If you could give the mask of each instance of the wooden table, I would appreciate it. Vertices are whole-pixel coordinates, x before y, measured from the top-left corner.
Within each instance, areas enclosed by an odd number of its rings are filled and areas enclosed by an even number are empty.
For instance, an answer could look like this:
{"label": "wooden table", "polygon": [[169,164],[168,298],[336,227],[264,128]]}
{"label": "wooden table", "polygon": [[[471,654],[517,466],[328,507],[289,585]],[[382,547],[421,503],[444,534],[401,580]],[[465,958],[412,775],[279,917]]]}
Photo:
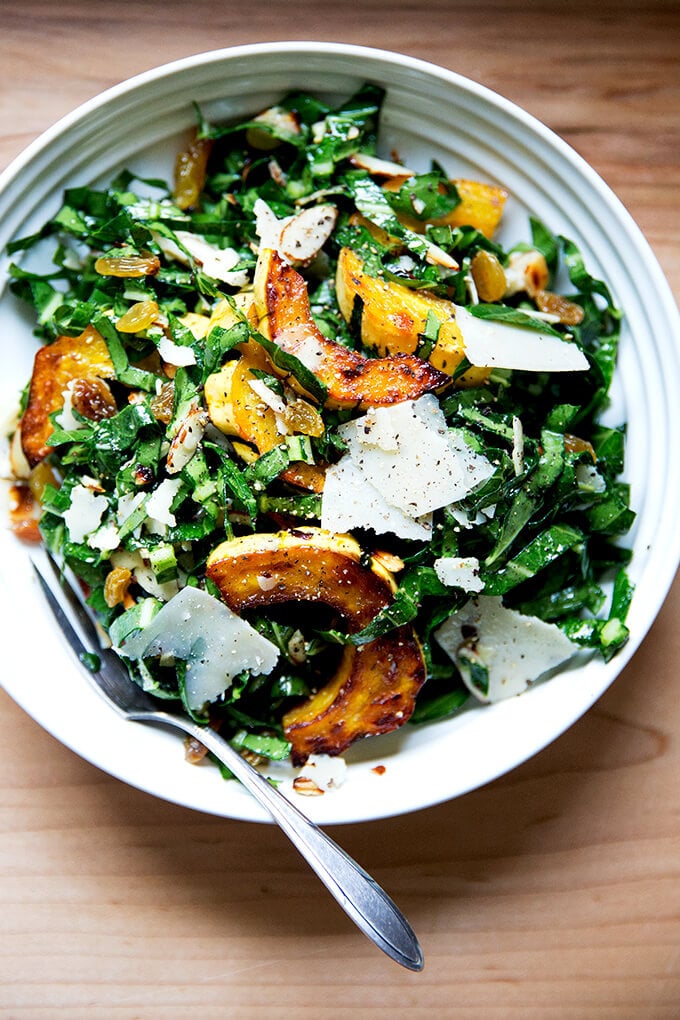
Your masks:
{"label": "wooden table", "polygon": [[[55,742],[3,694],[0,698],[0,1016],[15,1018],[103,1018],[317,1017],[644,1018],[680,1017],[680,799],[677,782],[680,750],[680,588],[677,583],[646,642],[611,690],[560,740],[515,772],[475,793],[414,815],[339,829],[333,833],[393,894],[420,934],[427,961],[423,975],[408,974],[389,962],[359,935],[274,828],[220,820],[154,800],[107,777]],[[494,0],[455,4],[442,0],[268,3],[151,2],[81,3],[71,0],[3,0],[0,4],[0,166],[57,118],[101,89],[160,62],[202,50],[265,39],[316,38],[384,46],[446,65],[499,91],[545,121],[587,158],[620,196],[647,235],[676,292],[680,291],[680,10],[673,0],[517,3]]]}

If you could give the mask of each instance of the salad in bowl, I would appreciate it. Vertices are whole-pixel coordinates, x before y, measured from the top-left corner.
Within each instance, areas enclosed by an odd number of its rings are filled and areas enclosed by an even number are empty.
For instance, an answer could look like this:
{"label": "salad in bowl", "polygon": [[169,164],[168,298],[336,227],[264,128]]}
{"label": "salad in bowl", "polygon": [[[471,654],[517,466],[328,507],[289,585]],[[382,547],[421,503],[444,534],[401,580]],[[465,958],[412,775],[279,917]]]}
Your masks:
{"label": "salad in bowl", "polygon": [[[123,171],[104,186],[67,188],[60,209],[39,231],[11,242],[10,290],[34,308],[39,347],[11,435],[12,528],[23,541],[40,541],[80,579],[85,600],[136,682],[159,699],[172,699],[258,762],[292,761],[298,793],[319,794],[342,781],[342,757],[357,741],[517,696],[588,652],[609,660],[625,643],[632,588],[626,570],[631,554],[620,540],[634,524],[624,467],[625,424],[604,423],[622,319],[605,282],[591,275],[577,244],[531,216],[529,241],[500,244],[497,231],[512,197],[500,184],[453,176],[436,158],[414,167],[380,142],[384,88],[369,82],[337,104],[298,90],[236,122],[212,122],[197,106],[195,131],[178,153],[171,182]],[[49,246],[52,263],[46,272],[29,269],[17,255]],[[191,762],[203,760],[205,750],[194,742],[185,751]]]}

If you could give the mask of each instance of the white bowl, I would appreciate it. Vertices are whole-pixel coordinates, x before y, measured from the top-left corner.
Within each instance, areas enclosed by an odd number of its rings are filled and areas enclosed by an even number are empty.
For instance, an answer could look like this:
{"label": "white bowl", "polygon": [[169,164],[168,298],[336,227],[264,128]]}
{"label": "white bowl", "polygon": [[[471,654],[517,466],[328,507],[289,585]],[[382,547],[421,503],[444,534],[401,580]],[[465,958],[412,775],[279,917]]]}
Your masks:
{"label": "white bowl", "polygon": [[[351,750],[348,780],[339,791],[303,801],[304,810],[321,823],[355,822],[407,812],[463,794],[512,769],[549,743],[581,716],[608,687],[642,641],[668,592],[680,557],[680,461],[670,442],[680,434],[680,405],[675,392],[680,375],[680,324],[675,303],[653,254],[629,215],[600,178],[562,141],[528,114],[486,89],[447,70],[402,55],[348,45],[293,42],[246,46],[193,56],[140,75],[86,103],[39,138],[0,177],[0,246],[39,227],[59,206],[63,187],[103,181],[125,165],[143,174],[169,177],[180,137],[194,122],[193,100],[214,120],[238,118],[263,108],[290,89],[301,88],[338,101],[368,79],[387,88],[380,147],[386,156],[395,148],[408,165],[426,168],[433,156],[453,175],[501,182],[511,193],[501,239],[529,239],[528,212],[538,215],[555,232],[570,236],[583,250],[590,272],[607,280],[625,316],[611,419],[629,422],[627,471],[637,520],[629,539],[635,547],[631,572],[636,588],[629,619],[632,639],[612,662],[593,661],[560,675],[519,698],[488,707],[468,709],[452,719],[366,741]],[[265,814],[238,784],[221,780],[216,768],[185,765],[179,736],[123,721],[91,690],[52,623],[32,579],[25,548],[3,527],[0,531],[0,609],[5,635],[3,685],[14,700],[59,740],[112,775],[162,798],[218,815],[263,822]],[[30,315],[9,293],[0,293],[0,335],[3,339],[2,405],[13,402],[30,373],[35,348]],[[6,280],[7,256],[0,257],[0,287]]]}

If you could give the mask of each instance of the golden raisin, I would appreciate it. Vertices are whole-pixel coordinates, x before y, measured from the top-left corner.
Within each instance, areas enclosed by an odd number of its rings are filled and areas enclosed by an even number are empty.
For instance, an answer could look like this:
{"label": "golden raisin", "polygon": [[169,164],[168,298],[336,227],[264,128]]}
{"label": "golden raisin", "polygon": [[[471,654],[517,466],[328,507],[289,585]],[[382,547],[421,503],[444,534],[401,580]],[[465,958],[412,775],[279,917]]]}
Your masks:
{"label": "golden raisin", "polygon": [[506,279],[504,270],[498,258],[491,252],[482,249],[477,252],[471,262],[471,274],[480,300],[484,302],[497,302],[503,297],[506,287]]}
{"label": "golden raisin", "polygon": [[20,539],[32,542],[39,542],[41,538],[38,523],[38,514],[37,505],[31,489],[27,484],[19,483],[11,486],[9,493],[10,504],[9,509],[10,525],[13,532]]}
{"label": "golden raisin", "polygon": [[125,278],[137,278],[145,276],[155,275],[160,269],[160,259],[155,255],[148,253],[144,255],[103,256],[97,259],[94,266],[96,272],[101,275]]}
{"label": "golden raisin", "polygon": [[583,321],[584,311],[581,306],[560,295],[539,288],[533,295],[534,300],[539,310],[558,317],[560,323],[567,325],[578,325]]}
{"label": "golden raisin", "polygon": [[98,421],[112,417],[117,413],[117,406],[108,384],[100,378],[86,379],[81,378],[75,381],[72,388],[72,405],[75,410],[84,417],[94,421]]}
{"label": "golden raisin", "polygon": [[324,425],[322,417],[313,405],[302,399],[297,399],[288,404],[282,416],[287,426],[295,433],[318,437],[324,433]]}
{"label": "golden raisin", "polygon": [[159,314],[159,308],[157,303],[152,300],[145,300],[132,305],[116,323],[116,327],[119,332],[128,333],[135,333],[143,331],[149,328],[154,322]]}
{"label": "golden raisin", "polygon": [[174,385],[171,381],[162,386],[158,394],[151,400],[150,407],[152,413],[157,420],[166,425],[171,421],[173,413],[174,403]]}
{"label": "golden raisin", "polygon": [[196,207],[205,184],[208,162],[213,145],[212,140],[195,138],[186,149],[177,154],[175,166],[173,199],[178,207],[183,210]]}
{"label": "golden raisin", "polygon": [[576,436],[569,434],[565,434],[564,439],[565,450],[570,453],[577,454],[585,452],[589,453],[594,463],[598,460],[594,449],[591,443]]}
{"label": "golden raisin", "polygon": [[28,480],[28,485],[34,498],[37,502],[41,501],[46,486],[49,485],[59,488],[59,483],[50,465],[45,461],[40,461],[31,471]]}
{"label": "golden raisin", "polygon": [[119,567],[114,567],[108,574],[105,580],[104,587],[104,599],[108,607],[112,608],[117,605],[124,602],[132,579],[131,571],[127,568]]}

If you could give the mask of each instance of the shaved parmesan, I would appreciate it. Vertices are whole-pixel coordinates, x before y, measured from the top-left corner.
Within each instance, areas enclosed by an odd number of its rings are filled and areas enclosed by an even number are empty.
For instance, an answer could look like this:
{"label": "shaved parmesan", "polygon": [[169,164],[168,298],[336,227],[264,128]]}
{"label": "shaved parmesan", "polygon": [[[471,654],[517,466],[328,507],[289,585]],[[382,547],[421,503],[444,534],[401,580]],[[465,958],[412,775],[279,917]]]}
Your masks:
{"label": "shaved parmesan", "polygon": [[90,548],[97,549],[103,552],[109,552],[118,548],[120,541],[118,529],[114,523],[110,523],[99,527],[87,540],[87,544]]}
{"label": "shaved parmesan", "polygon": [[432,524],[431,513],[415,519],[398,508],[390,505],[379,491],[365,476],[348,455],[327,470],[322,498],[321,527],[325,530],[340,534],[355,528],[371,529],[378,534],[390,533],[405,539],[428,540],[432,537]]}
{"label": "shaved parmesan", "polygon": [[98,494],[85,485],[76,484],[71,491],[71,500],[70,505],[64,513],[63,518],[69,533],[70,541],[77,545],[83,543],[86,537],[97,530],[102,518],[108,507],[108,501],[106,497]]}
{"label": "shaved parmesan", "polygon": [[160,339],[158,345],[158,351],[163,361],[168,364],[178,367],[184,367],[196,364],[196,356],[191,346],[181,345],[176,344],[164,335]]}
{"label": "shaved parmesan", "polygon": [[484,456],[473,451],[465,442],[461,434],[448,428],[443,414],[435,397],[426,395],[417,400],[372,409],[363,417],[343,425],[338,430],[347,443],[352,460],[390,505],[415,518],[462,499],[493,474],[494,468]]}
{"label": "shaved parmesan", "polygon": [[110,558],[112,566],[126,568],[132,572],[134,580],[145,592],[162,602],[167,602],[177,595],[179,588],[179,581],[175,579],[163,583],[159,583],[149,562],[146,550],[136,550],[132,552],[119,548],[113,552]]}
{"label": "shaved parmesan", "polygon": [[493,518],[495,511],[495,505],[494,507],[484,508],[484,511],[479,510],[469,511],[463,508],[451,507],[449,508],[451,515],[460,527],[468,530],[473,527],[484,525],[488,520]]}
{"label": "shaved parmesan", "polygon": [[595,466],[582,463],[576,466],[575,473],[579,488],[590,493],[600,493],[605,491],[606,487],[606,482]]}
{"label": "shaved parmesan", "polygon": [[308,369],[316,375],[321,375],[327,358],[327,355],[320,341],[313,336],[308,336],[301,340],[295,350],[295,355],[300,362]]}
{"label": "shaved parmesan", "polygon": [[180,479],[164,479],[148,497],[146,505],[147,514],[150,519],[147,523],[148,530],[154,530],[152,524],[157,523],[163,526],[173,527],[177,524],[175,516],[169,509],[183,483]]}
{"label": "shaved parmesan", "polygon": [[512,420],[513,434],[513,438],[512,461],[516,476],[518,476],[524,471],[524,432],[522,423],[519,417],[513,416]]}
{"label": "shaved parmesan", "polygon": [[245,670],[258,674],[271,672],[278,658],[279,650],[225,605],[201,589],[186,587],[163,606],[146,628],[126,639],[119,651],[128,658],[136,659],[153,656],[173,656],[186,662],[185,695],[189,709],[199,712],[206,703],[215,701],[227,690],[235,676]]}
{"label": "shaved parmesan", "polygon": [[138,562],[132,571],[134,580],[144,591],[161,601],[166,603],[176,596],[179,591],[179,582],[176,578],[162,583],[158,581],[154,572],[149,563],[144,561],[140,555]]}
{"label": "shaved parmesan", "polygon": [[253,211],[255,218],[255,231],[260,241],[260,248],[278,250],[282,230],[294,217],[288,217],[279,219],[268,204],[263,199],[259,198],[254,202]]}
{"label": "shaved parmesan", "polygon": [[456,320],[462,333],[467,360],[473,365],[480,367],[492,367],[536,372],[543,371],[562,372],[588,370],[589,361],[577,345],[550,334],[516,326],[508,323],[476,317],[465,308],[456,306]]}
{"label": "shaved parmesan", "polygon": [[134,493],[125,493],[119,497],[116,513],[116,518],[118,526],[123,526],[127,520],[146,498],[145,492],[136,492]]}
{"label": "shaved parmesan", "polygon": [[479,560],[475,557],[442,557],[435,560],[433,565],[438,578],[444,585],[460,588],[467,592],[479,592],[483,590],[485,584],[479,575],[480,571]]}
{"label": "shaved parmesan", "polygon": [[277,414],[285,414],[286,410],[286,404],[284,400],[261,379],[254,378],[249,381],[248,385],[260,398],[267,406]]}
{"label": "shaved parmesan", "polygon": [[542,676],[567,660],[575,653],[576,647],[557,626],[504,607],[499,597],[480,596],[452,615],[434,634],[438,643],[459,668],[462,677],[472,694],[483,703],[490,703],[521,694]]}

